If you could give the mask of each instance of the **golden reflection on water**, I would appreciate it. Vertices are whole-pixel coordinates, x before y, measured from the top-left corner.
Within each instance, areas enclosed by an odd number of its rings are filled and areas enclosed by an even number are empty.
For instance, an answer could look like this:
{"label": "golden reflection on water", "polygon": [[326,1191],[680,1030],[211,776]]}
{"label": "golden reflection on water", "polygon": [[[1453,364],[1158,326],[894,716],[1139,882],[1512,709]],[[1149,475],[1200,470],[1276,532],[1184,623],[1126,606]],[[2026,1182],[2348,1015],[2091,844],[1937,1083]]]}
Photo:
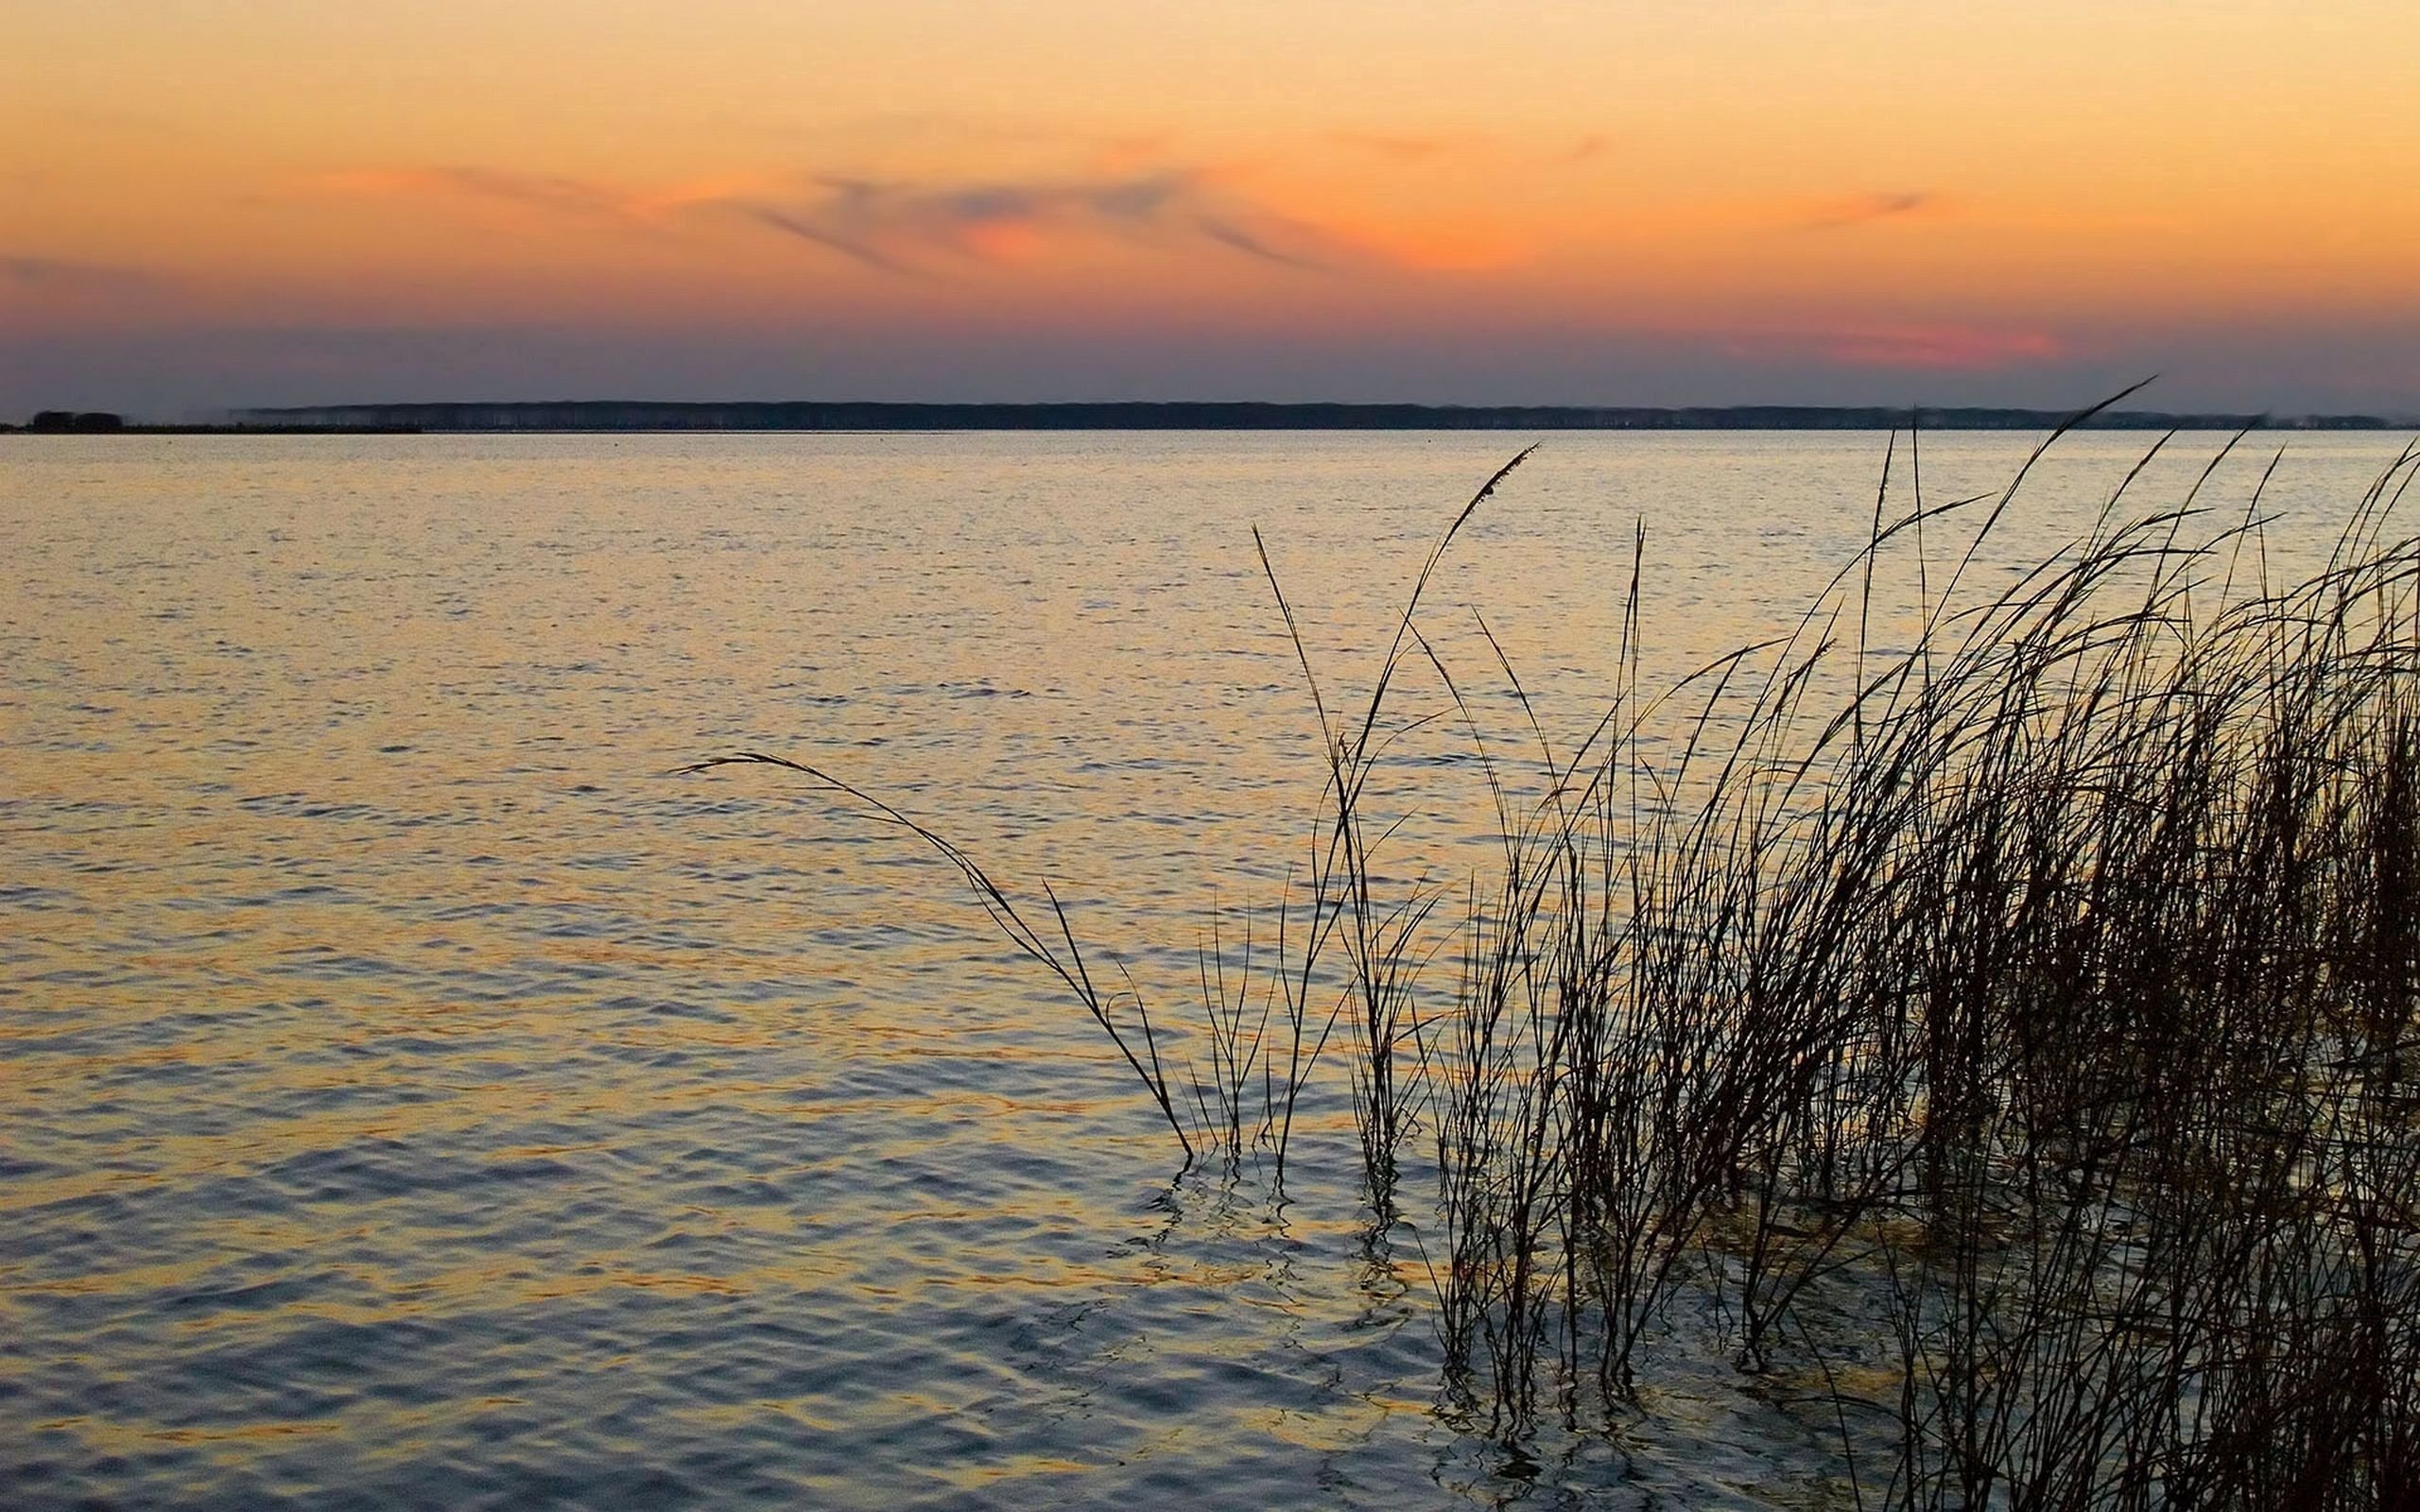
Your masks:
{"label": "golden reflection on water", "polygon": [[[1332,703],[1361,688],[1410,571],[1451,512],[1511,448],[1489,437],[547,438],[9,440],[0,501],[0,823],[10,863],[0,880],[0,1426],[31,1466],[0,1501],[51,1505],[73,1485],[125,1501],[254,1507],[337,1490],[445,1502],[701,1502],[742,1483],[794,1501],[1133,1503],[1183,1483],[1208,1500],[1403,1506],[1510,1494],[1495,1454],[1440,1418],[1419,1248],[1369,1236],[1340,1080],[1303,1108],[1290,1202],[1175,1169],[1171,1143],[1088,1022],[991,935],[950,874],[898,833],[766,773],[666,776],[698,757],[758,747],[830,765],[943,829],[1024,897],[1049,876],[1087,938],[1122,958],[1181,1053],[1211,905],[1269,907],[1318,796],[1317,727],[1249,540],[1261,524]],[[1557,438],[1480,516],[1430,591],[1431,640],[1464,681],[1517,787],[1531,738],[1465,605],[1477,604],[1565,747],[1598,717],[1616,663],[1632,519],[1649,517],[1647,686],[1784,624],[1869,529],[1881,437]],[[1800,1429],[1719,1372],[1686,1379],[1642,1446],[1567,1443],[1574,1474],[1719,1505],[1754,1503],[1737,1455],[1806,1453]],[[1397,868],[1440,876],[1493,841],[1465,733],[1448,719],[1407,738],[1374,803],[1417,806]],[[2299,438],[2271,502],[2313,516],[2273,557],[2316,550],[2388,443]],[[2043,471],[2043,512],[2011,521],[2012,558],[2080,527],[2139,446],[2093,436]],[[2004,482],[2023,438],[1928,438],[1926,486],[1945,498]],[[2203,465],[2183,449],[2136,487],[2159,500]],[[1910,583],[1883,583],[1878,626],[1908,610]]]}

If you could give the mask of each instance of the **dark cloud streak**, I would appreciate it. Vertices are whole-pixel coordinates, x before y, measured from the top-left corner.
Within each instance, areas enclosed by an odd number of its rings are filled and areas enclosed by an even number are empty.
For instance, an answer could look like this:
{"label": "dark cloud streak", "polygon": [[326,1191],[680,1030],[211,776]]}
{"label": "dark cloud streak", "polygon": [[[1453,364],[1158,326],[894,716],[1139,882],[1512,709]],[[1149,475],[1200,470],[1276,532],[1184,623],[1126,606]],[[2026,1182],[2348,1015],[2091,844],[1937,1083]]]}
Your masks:
{"label": "dark cloud streak", "polygon": [[473,165],[444,165],[417,171],[414,177],[424,178],[430,186],[547,212],[577,214],[617,219],[628,216],[630,198],[605,186],[562,176],[532,175]]}
{"label": "dark cloud streak", "polygon": [[1245,228],[1215,217],[1204,216],[1196,223],[1200,232],[1212,240],[1247,255],[1289,268],[1305,271],[1329,271],[1331,265],[1273,247]]}
{"label": "dark cloud streak", "polygon": [[1800,222],[1799,229],[1806,231],[1837,230],[1919,215],[1939,207],[1941,198],[1931,190],[1872,193],[1854,200],[1832,206]]}
{"label": "dark cloud streak", "polygon": [[936,261],[983,262],[998,255],[988,240],[1001,233],[1059,237],[1090,235],[1143,244],[1198,239],[1291,271],[1317,271],[1328,266],[1326,239],[1318,230],[1212,187],[1198,171],[1163,169],[1118,178],[1085,180],[997,180],[941,187],[857,179],[824,179],[824,197],[804,206],[745,202],[738,207],[759,223],[887,273],[930,273]]}
{"label": "dark cloud streak", "polygon": [[919,270],[887,256],[870,246],[786,212],[769,206],[752,205],[744,207],[747,215],[762,224],[791,236],[799,238],[882,272],[913,277]]}

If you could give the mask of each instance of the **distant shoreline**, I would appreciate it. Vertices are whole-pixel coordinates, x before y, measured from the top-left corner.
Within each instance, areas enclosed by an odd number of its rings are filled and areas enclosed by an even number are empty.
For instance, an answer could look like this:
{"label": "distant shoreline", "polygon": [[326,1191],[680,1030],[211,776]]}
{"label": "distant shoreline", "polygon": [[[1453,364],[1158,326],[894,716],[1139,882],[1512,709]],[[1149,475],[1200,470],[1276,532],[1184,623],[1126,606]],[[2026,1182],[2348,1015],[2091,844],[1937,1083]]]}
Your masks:
{"label": "distant shoreline", "polygon": [[[1101,403],[952,404],[855,402],[665,403],[635,401],[545,401],[542,402],[354,404],[240,409],[221,423],[112,425],[71,434],[191,435],[797,432],[822,433],[920,433],[994,431],[1882,431],[1913,428],[1940,431],[2041,431],[2067,423],[2073,411],[2010,407],[1916,407],[1785,405],[1686,406],[1483,406],[1334,404],[1109,402]],[[2202,430],[2390,431],[2411,428],[2411,421],[2367,414],[2277,416],[2229,413],[2115,410],[2093,416],[2082,428],[2130,431]],[[60,433],[60,426],[26,426],[23,433]]]}
{"label": "distant shoreline", "polygon": [[371,425],[223,423],[127,423],[106,428],[79,429],[12,425],[0,426],[0,434],[78,437],[192,435],[422,435],[422,427],[398,425]]}
{"label": "distant shoreline", "polygon": [[[1666,407],[1229,403],[1142,403],[934,404],[871,402],[666,403],[627,401],[550,401],[546,402],[358,404],[250,409],[233,412],[234,423],[257,427],[409,429],[424,432],[573,431],[701,431],[1251,430],[1497,431],[1578,430],[2040,430],[2065,423],[2074,411],[2004,407],[1922,407],[1768,405]],[[2392,430],[2402,426],[2374,414],[2278,417],[2241,414],[2112,411],[2092,418],[2090,428],[2134,430],[2202,429]]]}

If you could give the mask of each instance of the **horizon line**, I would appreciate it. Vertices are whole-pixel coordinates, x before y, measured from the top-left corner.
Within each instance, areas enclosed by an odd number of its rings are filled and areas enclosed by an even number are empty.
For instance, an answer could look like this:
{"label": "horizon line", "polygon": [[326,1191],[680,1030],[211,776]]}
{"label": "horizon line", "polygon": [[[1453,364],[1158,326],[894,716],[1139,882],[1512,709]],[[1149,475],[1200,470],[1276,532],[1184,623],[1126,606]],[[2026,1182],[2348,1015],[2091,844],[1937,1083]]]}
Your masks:
{"label": "horizon line", "polygon": [[1032,401],[544,399],[410,401],[239,407],[223,411],[231,420],[286,424],[406,424],[440,430],[667,430],[1296,429],[1747,429],[2024,428],[2083,421],[2087,429],[2396,429],[2420,424],[2420,419],[2370,412],[2092,410],[2074,406],[1773,404],[1491,404],[1340,401],[1196,400],[1036,400]]}

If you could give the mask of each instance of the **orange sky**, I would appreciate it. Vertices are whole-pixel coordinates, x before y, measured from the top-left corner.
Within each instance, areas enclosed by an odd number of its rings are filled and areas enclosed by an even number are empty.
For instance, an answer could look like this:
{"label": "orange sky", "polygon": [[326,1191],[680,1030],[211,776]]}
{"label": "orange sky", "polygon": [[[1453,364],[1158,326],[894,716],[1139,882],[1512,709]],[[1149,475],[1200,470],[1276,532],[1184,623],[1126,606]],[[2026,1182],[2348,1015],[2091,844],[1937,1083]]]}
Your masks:
{"label": "orange sky", "polygon": [[1667,4],[992,0],[388,3],[19,0],[0,74],[0,411],[48,402],[152,409],[311,400],[573,395],[953,398],[1228,397],[1679,403],[1786,401],[2064,403],[2157,369],[2168,404],[2420,410],[2420,7],[2404,4]]}

